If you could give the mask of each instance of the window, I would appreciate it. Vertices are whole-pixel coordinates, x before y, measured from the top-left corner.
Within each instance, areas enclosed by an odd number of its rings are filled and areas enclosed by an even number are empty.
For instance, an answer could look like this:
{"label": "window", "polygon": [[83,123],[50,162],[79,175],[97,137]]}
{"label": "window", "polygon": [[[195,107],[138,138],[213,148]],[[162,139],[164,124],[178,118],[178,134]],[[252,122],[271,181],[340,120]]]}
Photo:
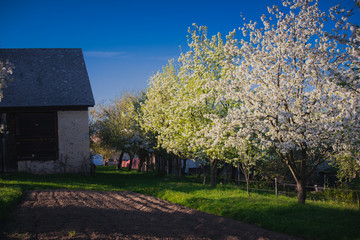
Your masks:
{"label": "window", "polygon": [[56,160],[58,156],[57,123],[57,116],[56,112],[44,112],[42,113],[18,113],[16,114],[15,147],[16,156],[17,160]]}

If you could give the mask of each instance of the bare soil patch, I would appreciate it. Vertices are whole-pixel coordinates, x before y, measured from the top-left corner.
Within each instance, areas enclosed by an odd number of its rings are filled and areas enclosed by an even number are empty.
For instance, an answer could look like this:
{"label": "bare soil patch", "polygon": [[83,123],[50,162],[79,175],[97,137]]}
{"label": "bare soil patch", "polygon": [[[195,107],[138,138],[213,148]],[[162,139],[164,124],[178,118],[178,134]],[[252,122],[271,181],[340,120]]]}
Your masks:
{"label": "bare soil patch", "polygon": [[40,190],[25,192],[22,203],[16,208],[8,221],[2,225],[0,239],[250,239],[299,239],[293,237],[263,229],[237,221],[205,213],[174,204],[160,199],[132,192],[105,192],[70,190]]}

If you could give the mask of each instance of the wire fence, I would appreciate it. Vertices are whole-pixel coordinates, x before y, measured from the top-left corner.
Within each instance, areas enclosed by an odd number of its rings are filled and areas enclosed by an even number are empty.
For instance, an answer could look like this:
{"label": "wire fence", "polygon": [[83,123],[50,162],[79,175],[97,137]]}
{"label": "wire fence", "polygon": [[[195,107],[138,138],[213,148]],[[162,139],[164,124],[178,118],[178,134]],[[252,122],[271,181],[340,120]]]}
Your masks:
{"label": "wire fence", "polygon": [[[339,203],[353,205],[351,206],[357,205],[360,212],[360,190],[356,190],[336,188],[331,188],[323,184],[322,186],[316,185],[309,185],[305,186],[307,194],[307,199],[314,200],[331,201]],[[276,177],[273,181],[263,180],[249,181],[249,192],[265,192],[273,195],[277,198],[280,196],[297,197],[297,190],[296,192],[297,185],[293,183],[284,182],[280,182]],[[243,179],[220,178],[219,181],[224,184],[232,183],[237,185],[239,189],[247,190],[246,181]],[[326,183],[326,179],[324,179],[324,183]]]}

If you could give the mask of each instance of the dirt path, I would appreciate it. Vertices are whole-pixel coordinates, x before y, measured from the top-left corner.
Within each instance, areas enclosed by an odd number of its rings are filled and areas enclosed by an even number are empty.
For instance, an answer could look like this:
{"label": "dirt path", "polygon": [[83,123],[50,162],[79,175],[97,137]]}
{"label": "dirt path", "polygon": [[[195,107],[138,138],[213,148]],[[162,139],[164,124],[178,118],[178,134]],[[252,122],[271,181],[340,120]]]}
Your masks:
{"label": "dirt path", "polygon": [[13,212],[12,219],[1,227],[0,239],[259,239],[297,239],[292,237],[259,228],[233,220],[216,216],[181,206],[159,199],[132,192],[107,192],[64,190],[43,190],[25,192],[23,201]]}

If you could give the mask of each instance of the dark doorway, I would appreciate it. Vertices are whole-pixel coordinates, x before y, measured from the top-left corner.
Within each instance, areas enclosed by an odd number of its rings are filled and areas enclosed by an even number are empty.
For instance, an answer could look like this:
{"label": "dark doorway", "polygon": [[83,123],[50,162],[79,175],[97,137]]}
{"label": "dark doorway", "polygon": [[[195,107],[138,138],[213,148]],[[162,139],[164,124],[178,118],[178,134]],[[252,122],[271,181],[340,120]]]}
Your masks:
{"label": "dark doorway", "polygon": [[12,171],[17,170],[17,162],[27,160],[56,160],[58,157],[58,148],[57,125],[57,116],[56,112],[11,112],[6,114],[6,116],[1,123],[5,126],[2,128],[7,130],[2,132],[2,167],[3,171]]}

